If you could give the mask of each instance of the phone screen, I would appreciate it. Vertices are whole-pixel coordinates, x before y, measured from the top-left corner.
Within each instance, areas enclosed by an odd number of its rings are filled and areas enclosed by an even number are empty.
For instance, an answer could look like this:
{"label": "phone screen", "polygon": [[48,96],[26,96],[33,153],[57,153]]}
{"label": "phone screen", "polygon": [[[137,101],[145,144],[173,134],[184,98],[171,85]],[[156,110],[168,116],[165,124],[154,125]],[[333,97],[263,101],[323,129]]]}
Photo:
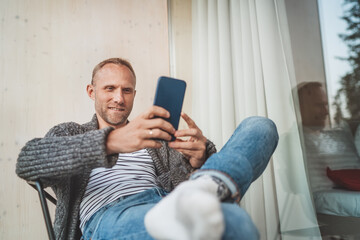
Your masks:
{"label": "phone screen", "polygon": [[[165,120],[169,121],[177,131],[179,123],[186,87],[186,82],[182,80],[168,77],[161,76],[158,80],[156,92],[155,94],[154,105],[159,106],[164,108],[170,112],[170,118]],[[174,135],[172,140],[176,140],[175,139]]]}

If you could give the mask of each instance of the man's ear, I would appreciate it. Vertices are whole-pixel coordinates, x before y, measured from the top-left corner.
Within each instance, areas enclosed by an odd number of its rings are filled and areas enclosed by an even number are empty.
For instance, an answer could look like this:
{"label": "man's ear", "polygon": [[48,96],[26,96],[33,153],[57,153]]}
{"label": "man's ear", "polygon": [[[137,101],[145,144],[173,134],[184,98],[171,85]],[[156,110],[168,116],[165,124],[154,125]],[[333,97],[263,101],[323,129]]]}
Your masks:
{"label": "man's ear", "polygon": [[92,84],[88,84],[87,87],[86,91],[87,91],[88,96],[92,99],[95,100],[95,93],[94,86]]}

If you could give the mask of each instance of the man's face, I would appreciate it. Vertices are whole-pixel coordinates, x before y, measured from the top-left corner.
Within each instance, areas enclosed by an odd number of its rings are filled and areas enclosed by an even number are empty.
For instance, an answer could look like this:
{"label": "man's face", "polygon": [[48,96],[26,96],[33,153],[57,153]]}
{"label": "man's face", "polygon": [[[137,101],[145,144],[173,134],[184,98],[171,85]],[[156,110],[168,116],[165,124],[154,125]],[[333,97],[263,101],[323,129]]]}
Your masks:
{"label": "man's face", "polygon": [[95,75],[93,85],[88,85],[87,90],[88,94],[95,102],[95,108],[99,123],[99,128],[110,126],[117,128],[121,127],[125,125],[133,107],[133,103],[136,92],[135,89],[135,77],[127,67],[109,63],[102,67]]}
{"label": "man's face", "polygon": [[325,127],[328,115],[329,114],[328,109],[328,103],[326,94],[322,87],[315,87],[311,90],[311,94],[304,93],[302,97],[301,105],[300,105],[302,120],[304,126],[313,127],[321,127],[321,128]]}

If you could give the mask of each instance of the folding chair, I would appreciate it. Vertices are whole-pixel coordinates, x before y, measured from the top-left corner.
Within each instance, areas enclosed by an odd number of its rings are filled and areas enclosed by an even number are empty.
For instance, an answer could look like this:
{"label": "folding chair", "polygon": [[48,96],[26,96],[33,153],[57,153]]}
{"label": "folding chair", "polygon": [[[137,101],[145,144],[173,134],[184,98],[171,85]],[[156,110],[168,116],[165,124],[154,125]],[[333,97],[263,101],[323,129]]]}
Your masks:
{"label": "folding chair", "polygon": [[28,181],[28,184],[38,191],[38,193],[44,218],[46,225],[48,236],[50,240],[55,240],[55,236],[53,227],[48,208],[47,200],[51,201],[52,203],[56,205],[57,200],[47,192],[43,189],[41,182],[38,180],[34,181]]}

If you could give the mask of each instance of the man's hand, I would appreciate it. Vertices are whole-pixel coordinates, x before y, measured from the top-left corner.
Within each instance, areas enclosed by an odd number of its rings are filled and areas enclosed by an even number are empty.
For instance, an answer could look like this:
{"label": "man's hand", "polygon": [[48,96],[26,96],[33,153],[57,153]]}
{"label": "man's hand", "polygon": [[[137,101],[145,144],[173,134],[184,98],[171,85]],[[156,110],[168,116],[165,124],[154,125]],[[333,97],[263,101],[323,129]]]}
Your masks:
{"label": "man's hand", "polygon": [[175,130],[171,124],[163,119],[161,118],[169,118],[170,116],[169,112],[163,108],[156,106],[151,106],[149,110],[142,114],[132,121],[125,126],[114,130],[109,133],[106,144],[107,152],[109,154],[119,153],[124,152],[133,152],[145,148],[161,148],[161,143],[153,139],[161,139],[169,141],[172,139],[170,134],[174,134]]}
{"label": "man's hand", "polygon": [[201,130],[197,126],[193,120],[186,114],[182,112],[181,116],[186,122],[189,128],[183,130],[179,130],[175,132],[175,137],[190,137],[186,140],[176,139],[176,141],[168,143],[168,146],[182,153],[189,161],[192,167],[197,168],[201,167],[205,161],[206,142],[207,140],[203,135]]}

